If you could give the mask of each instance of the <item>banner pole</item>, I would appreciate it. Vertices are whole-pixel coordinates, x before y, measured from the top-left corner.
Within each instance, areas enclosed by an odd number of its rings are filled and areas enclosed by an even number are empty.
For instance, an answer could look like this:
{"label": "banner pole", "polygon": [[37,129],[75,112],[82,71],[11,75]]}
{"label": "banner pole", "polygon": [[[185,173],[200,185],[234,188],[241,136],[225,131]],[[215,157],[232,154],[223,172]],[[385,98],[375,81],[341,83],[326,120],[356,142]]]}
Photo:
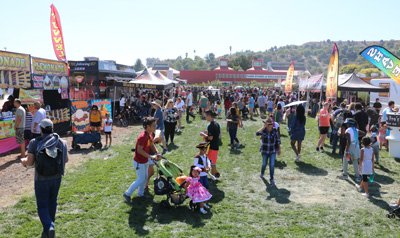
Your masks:
{"label": "banner pole", "polygon": [[[116,115],[114,114],[116,114],[115,111],[116,113],[115,107],[116,93],[116,85],[114,85],[114,98],[113,105],[114,117],[114,119]],[[114,82],[115,84],[115,81]]]}

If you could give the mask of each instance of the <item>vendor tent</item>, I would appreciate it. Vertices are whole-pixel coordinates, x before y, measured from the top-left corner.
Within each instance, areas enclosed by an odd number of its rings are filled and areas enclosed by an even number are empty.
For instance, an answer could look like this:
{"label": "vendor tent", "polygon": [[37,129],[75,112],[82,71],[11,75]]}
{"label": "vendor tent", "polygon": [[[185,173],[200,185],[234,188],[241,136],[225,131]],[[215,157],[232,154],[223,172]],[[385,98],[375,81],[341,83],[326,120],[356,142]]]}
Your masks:
{"label": "vendor tent", "polygon": [[138,88],[149,89],[164,90],[173,87],[173,83],[172,82],[168,82],[164,80],[161,80],[151,73],[146,69],[143,72],[134,79],[129,82],[131,84],[135,84],[135,87]]}
{"label": "vendor tent", "polygon": [[175,80],[170,79],[165,76],[161,73],[159,72],[161,71],[156,71],[154,75],[159,79],[165,82],[167,82],[172,83],[175,87],[175,85],[179,84],[179,82]]}
{"label": "vendor tent", "polygon": [[353,73],[351,74],[345,74],[339,75],[338,84],[338,91],[348,91],[367,92],[389,92],[389,90],[390,89],[372,85],[364,81],[355,74]]}

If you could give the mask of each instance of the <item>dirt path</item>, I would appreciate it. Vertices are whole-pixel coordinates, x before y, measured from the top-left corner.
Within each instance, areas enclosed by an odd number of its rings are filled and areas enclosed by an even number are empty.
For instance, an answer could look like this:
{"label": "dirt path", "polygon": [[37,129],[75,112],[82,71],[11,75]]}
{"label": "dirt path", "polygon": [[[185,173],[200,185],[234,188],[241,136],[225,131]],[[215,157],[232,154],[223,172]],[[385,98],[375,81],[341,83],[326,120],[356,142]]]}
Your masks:
{"label": "dirt path", "polygon": [[[0,208],[2,208],[16,204],[19,200],[21,196],[25,196],[32,195],[34,192],[33,188],[34,184],[34,169],[25,169],[20,163],[20,159],[16,159],[20,153],[20,149],[15,149],[0,156]],[[65,135],[61,137],[67,141],[69,153],[69,161],[67,167],[69,170],[74,168],[89,159],[95,151],[89,144],[85,145],[81,145],[81,149],[78,151],[74,151],[71,149],[72,135]],[[125,128],[119,127],[114,127],[112,136],[113,140],[113,145],[117,145],[121,144],[126,135],[138,129],[138,126],[129,126]],[[102,138],[103,146],[105,143],[105,138],[102,134]]]}

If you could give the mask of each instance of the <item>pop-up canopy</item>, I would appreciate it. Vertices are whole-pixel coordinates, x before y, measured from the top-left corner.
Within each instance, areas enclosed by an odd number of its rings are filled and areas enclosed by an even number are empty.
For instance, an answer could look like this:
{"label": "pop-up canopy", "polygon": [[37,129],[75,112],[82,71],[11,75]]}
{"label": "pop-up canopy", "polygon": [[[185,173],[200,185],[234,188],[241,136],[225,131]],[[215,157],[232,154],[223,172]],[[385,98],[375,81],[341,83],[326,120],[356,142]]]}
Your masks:
{"label": "pop-up canopy", "polygon": [[161,80],[151,73],[146,69],[143,72],[134,79],[129,82],[129,84],[134,84],[134,87],[137,88],[151,89],[162,90],[168,89],[172,87],[173,87],[173,83],[169,81],[163,80]]}
{"label": "pop-up canopy", "polygon": [[338,84],[338,90],[341,91],[349,91],[368,92],[389,92],[389,90],[390,89],[372,85],[364,81],[356,75],[354,73],[350,74],[345,74],[339,75]]}
{"label": "pop-up canopy", "polygon": [[173,85],[175,86],[180,83],[178,81],[167,78],[167,77],[158,71],[156,71],[154,75],[155,76],[162,81],[167,82],[175,84]]}

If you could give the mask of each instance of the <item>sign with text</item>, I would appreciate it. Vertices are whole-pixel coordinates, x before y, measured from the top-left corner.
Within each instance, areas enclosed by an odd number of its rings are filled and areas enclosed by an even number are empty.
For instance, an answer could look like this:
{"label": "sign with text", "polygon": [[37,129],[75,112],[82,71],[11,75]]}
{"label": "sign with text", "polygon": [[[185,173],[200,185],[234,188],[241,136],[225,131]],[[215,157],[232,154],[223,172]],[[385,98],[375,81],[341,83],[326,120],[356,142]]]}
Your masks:
{"label": "sign with text", "polygon": [[64,44],[62,31],[60,19],[58,12],[55,6],[52,3],[51,8],[51,15],[50,19],[51,31],[51,35],[54,51],[58,60],[62,61],[67,63],[67,61],[65,53],[65,48]]}
{"label": "sign with text", "polygon": [[368,47],[363,50],[360,54],[362,56],[390,77],[397,83],[400,84],[400,59],[386,49],[380,46],[373,45]]}
{"label": "sign with text", "polygon": [[43,103],[43,94],[42,90],[38,89],[29,89],[31,90],[20,89],[19,95],[20,101],[21,99],[22,104],[32,104],[39,101],[39,102]]}
{"label": "sign with text", "polygon": [[285,88],[285,92],[291,92],[292,90],[293,79],[294,71],[294,61],[292,61],[288,69],[286,79]]}
{"label": "sign with text", "polygon": [[27,88],[31,88],[30,69],[30,57],[29,55],[13,53],[2,51],[0,51],[0,88],[6,88],[10,87],[21,88],[19,87]]}
{"label": "sign with text", "polygon": [[307,81],[307,87],[306,89],[310,91],[320,91],[322,90],[323,76],[325,74],[318,74],[320,75],[311,76]]}
{"label": "sign with text", "polygon": [[64,76],[68,76],[68,68],[66,63],[58,61],[44,59],[33,57],[32,56],[32,60],[33,74],[53,75]]}
{"label": "sign with text", "polygon": [[330,100],[329,99],[334,103],[337,99],[338,80],[339,64],[339,54],[338,49],[336,44],[334,44],[328,70],[327,78],[326,99],[326,100]]}

